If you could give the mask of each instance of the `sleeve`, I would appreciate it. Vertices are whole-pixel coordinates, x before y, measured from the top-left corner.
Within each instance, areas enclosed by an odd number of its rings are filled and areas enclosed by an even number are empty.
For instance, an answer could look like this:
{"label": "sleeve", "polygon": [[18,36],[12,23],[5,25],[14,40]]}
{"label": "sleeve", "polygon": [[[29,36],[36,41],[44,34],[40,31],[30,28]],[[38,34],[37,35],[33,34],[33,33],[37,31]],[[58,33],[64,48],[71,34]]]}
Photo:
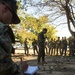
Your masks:
{"label": "sleeve", "polygon": [[41,32],[38,36],[38,39],[40,43],[43,43],[45,39],[44,40],[44,36]]}
{"label": "sleeve", "polygon": [[1,46],[0,44],[0,59],[3,59],[9,55],[5,52],[5,51]]}
{"label": "sleeve", "polygon": [[8,56],[11,56],[12,45],[10,37],[9,38],[8,34],[1,34],[0,37],[0,59],[2,59]]}

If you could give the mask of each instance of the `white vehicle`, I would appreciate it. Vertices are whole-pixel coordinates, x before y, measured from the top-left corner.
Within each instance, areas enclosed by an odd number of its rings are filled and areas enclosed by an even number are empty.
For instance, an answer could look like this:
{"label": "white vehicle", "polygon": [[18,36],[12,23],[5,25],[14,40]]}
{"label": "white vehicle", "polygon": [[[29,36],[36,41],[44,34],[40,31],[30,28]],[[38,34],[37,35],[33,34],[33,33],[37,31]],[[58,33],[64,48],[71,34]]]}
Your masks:
{"label": "white vehicle", "polygon": [[16,44],[12,47],[16,48],[20,48],[24,46],[21,44]]}

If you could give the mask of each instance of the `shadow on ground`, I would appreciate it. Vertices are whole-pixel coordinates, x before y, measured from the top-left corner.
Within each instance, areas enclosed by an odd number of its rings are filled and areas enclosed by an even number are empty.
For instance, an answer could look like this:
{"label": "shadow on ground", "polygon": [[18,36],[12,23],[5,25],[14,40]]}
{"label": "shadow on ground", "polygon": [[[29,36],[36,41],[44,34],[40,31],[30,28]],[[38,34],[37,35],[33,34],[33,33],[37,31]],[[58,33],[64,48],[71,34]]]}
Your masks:
{"label": "shadow on ground", "polygon": [[[42,75],[75,75],[75,57],[71,57],[67,56],[68,57],[56,56],[46,56],[45,60],[46,60],[47,63],[46,64],[42,64],[38,65],[37,62],[37,56],[33,56],[29,55],[30,56],[22,56],[23,59],[21,60],[25,61],[25,59],[28,63],[28,65],[33,65],[33,66],[37,65],[39,67],[39,71],[38,69],[37,74]],[[13,60],[16,62],[20,62],[20,60],[16,58]]]}

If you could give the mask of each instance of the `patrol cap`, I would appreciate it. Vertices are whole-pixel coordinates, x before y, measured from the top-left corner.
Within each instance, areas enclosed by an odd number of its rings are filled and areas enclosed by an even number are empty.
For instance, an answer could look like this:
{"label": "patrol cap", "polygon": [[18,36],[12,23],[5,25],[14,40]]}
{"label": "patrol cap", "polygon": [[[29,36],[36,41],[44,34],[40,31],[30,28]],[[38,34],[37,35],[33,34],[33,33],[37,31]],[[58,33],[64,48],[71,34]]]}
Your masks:
{"label": "patrol cap", "polygon": [[20,23],[20,20],[17,14],[17,12],[18,6],[16,5],[17,1],[15,0],[0,0],[0,2],[1,2],[6,5],[7,5],[9,10],[12,12],[13,16],[11,24],[16,24]]}

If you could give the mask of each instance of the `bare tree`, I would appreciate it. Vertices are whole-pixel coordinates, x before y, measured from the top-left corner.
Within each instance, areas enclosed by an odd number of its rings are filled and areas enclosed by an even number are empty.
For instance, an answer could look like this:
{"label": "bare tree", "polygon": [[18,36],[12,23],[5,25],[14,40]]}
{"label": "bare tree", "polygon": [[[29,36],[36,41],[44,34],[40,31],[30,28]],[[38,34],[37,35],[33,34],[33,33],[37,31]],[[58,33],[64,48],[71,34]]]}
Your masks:
{"label": "bare tree", "polygon": [[25,9],[26,12],[29,7],[35,8],[34,7],[37,9],[35,14],[41,13],[44,14],[43,10],[46,9],[44,10],[49,11],[51,12],[47,14],[50,18],[50,22],[52,22],[56,20],[62,16],[62,17],[66,17],[66,21],[63,22],[62,20],[61,24],[64,23],[62,24],[67,23],[68,27],[69,30],[72,35],[75,36],[75,33],[72,29],[73,26],[75,29],[75,0],[36,0],[38,1],[34,0],[21,0],[23,1],[23,6],[21,7]]}
{"label": "bare tree", "polygon": [[71,28],[71,26],[72,24],[75,29],[75,11],[74,13],[75,8],[73,4],[71,4],[71,1],[73,0],[64,0],[65,4],[62,3],[61,0],[60,0],[61,4],[64,9],[66,13],[67,22],[69,31],[70,31],[73,36],[75,37],[75,33]]}

